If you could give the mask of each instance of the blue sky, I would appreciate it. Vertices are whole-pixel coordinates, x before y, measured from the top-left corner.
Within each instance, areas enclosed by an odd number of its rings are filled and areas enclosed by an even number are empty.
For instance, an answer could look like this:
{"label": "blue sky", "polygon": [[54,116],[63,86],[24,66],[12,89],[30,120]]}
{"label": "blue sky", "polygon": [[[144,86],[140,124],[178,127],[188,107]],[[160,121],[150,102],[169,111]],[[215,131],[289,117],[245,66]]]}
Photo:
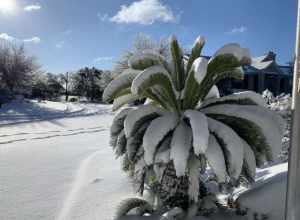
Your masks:
{"label": "blue sky", "polygon": [[[133,40],[138,33],[144,33],[157,40],[175,34],[183,46],[188,48],[199,34],[206,38],[205,54],[209,55],[226,43],[233,42],[240,43],[242,47],[249,47],[253,56],[259,56],[270,50],[274,51],[277,55],[279,62],[283,64],[291,59],[294,52],[297,0],[291,0],[211,0],[207,1],[199,0],[75,0],[0,0],[0,38],[24,43],[29,53],[37,57],[44,70],[56,73],[73,70],[86,66],[94,66],[104,69],[110,69],[123,51],[130,48]],[[2,1],[12,1],[13,8],[10,4],[3,5]]]}

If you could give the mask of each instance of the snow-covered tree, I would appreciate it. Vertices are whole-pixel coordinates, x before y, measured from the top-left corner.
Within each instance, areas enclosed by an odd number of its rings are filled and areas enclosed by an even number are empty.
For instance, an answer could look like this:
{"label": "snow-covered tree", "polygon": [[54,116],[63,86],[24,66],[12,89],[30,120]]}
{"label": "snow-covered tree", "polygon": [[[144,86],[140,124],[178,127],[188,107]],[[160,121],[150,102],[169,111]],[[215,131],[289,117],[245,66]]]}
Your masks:
{"label": "snow-covered tree", "polygon": [[166,39],[162,39],[158,42],[156,42],[149,36],[145,34],[141,33],[139,33],[135,38],[133,43],[133,47],[129,50],[125,51],[121,56],[119,60],[114,65],[112,70],[112,74],[114,77],[119,75],[125,70],[129,68],[128,63],[128,61],[134,54],[144,52],[142,51],[147,51],[152,50],[164,57],[167,58],[170,56],[169,49],[169,44],[168,44]]}
{"label": "snow-covered tree", "polygon": [[[251,62],[250,53],[248,49],[241,48],[238,44],[227,44],[217,51],[209,60],[201,55],[205,42],[203,37],[198,37],[189,56],[184,56],[176,38],[172,37],[170,44],[171,57],[169,60],[152,50],[145,50],[131,56],[128,62],[128,68],[108,85],[104,92],[103,97],[106,101],[113,101],[114,111],[130,102],[143,98],[147,98],[146,104],[133,108],[124,108],[115,116],[111,129],[111,144],[117,157],[123,156],[123,168],[131,173],[138,183],[141,195],[145,189],[152,194],[150,201],[153,211],[178,207],[184,210],[196,206],[196,210],[202,206],[204,194],[200,173],[205,171],[209,168],[214,174],[218,183],[223,184],[234,183],[242,177],[250,182],[254,181],[256,168],[265,164],[276,158],[280,151],[284,125],[284,121],[274,112],[266,108],[265,100],[259,95],[253,92],[243,92],[221,97],[215,84],[222,79],[229,77],[242,80],[243,74],[240,66]],[[120,207],[118,217],[125,214],[133,208],[139,208],[139,214],[143,214],[142,210],[149,211],[149,204],[142,200],[133,199],[128,201]]]}

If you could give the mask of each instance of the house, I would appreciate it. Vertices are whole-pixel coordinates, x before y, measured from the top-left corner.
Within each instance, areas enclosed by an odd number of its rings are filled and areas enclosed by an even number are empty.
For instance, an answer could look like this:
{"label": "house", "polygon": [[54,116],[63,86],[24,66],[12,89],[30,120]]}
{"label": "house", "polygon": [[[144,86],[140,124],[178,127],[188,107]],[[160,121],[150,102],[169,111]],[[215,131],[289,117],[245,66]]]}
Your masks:
{"label": "house", "polygon": [[251,65],[243,66],[244,74],[244,78],[241,82],[233,79],[226,79],[220,82],[218,86],[222,94],[229,94],[236,91],[251,90],[260,93],[267,89],[271,91],[274,95],[278,95],[282,93],[291,93],[292,89],[293,71],[293,67],[289,66],[279,65],[276,61],[276,54],[270,51],[266,54],[260,57],[252,58],[252,62]]}

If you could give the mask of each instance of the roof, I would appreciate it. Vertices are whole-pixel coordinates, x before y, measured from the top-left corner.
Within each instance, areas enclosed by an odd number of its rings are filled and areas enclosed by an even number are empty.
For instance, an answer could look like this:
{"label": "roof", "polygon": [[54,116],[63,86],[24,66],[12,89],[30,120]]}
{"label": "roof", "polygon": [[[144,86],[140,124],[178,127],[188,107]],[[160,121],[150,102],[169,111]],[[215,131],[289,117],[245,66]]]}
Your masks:
{"label": "roof", "polygon": [[262,62],[266,59],[267,55],[262,56],[253,58],[252,59],[252,63],[258,63]]}
{"label": "roof", "polygon": [[272,65],[272,64],[276,62],[274,61],[267,61],[265,62],[252,62],[251,66],[255,68],[255,69],[262,70],[266,69]]}

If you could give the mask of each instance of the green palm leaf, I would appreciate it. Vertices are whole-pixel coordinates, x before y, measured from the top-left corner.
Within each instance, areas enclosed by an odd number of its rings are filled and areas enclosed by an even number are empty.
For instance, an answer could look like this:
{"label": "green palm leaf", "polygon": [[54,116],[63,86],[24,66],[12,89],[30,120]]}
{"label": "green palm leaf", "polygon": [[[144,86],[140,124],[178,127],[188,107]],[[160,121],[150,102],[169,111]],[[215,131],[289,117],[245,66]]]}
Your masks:
{"label": "green palm leaf", "polygon": [[190,127],[186,125],[185,121],[181,121],[179,125],[176,128],[172,136],[170,157],[171,160],[172,158],[177,177],[179,177],[185,175],[186,168],[187,164],[187,160],[189,156],[191,147],[192,147],[192,131]]}
{"label": "green palm leaf", "polygon": [[210,165],[216,175],[218,182],[223,183],[226,181],[226,177],[228,176],[226,169],[225,160],[224,156],[223,151],[216,138],[211,134],[209,137],[209,146],[206,152],[205,151],[205,156],[209,165]]}
{"label": "green palm leaf", "polygon": [[184,89],[184,93],[183,98],[184,96],[183,105],[183,109],[187,109],[190,108],[193,103],[198,102],[198,97],[194,95],[200,93],[200,85],[202,81],[205,77],[207,73],[207,68],[208,62],[206,58],[204,58],[200,57],[195,60],[186,80]]}
{"label": "green palm leaf", "polygon": [[139,109],[134,110],[129,113],[128,114],[124,122],[124,128],[127,139],[128,138],[134,135],[137,130],[141,127],[141,125],[150,120],[152,120],[161,115],[164,113],[163,109],[160,108],[154,105],[148,104],[150,105],[145,105],[138,108]]}
{"label": "green palm leaf", "polygon": [[132,108],[127,108],[122,110],[114,117],[113,122],[110,128],[110,133],[111,137],[116,136],[118,136],[121,131],[123,130],[124,126],[124,121],[127,116],[129,112],[133,110]]}
{"label": "green palm leaf", "polygon": [[227,167],[227,171],[230,177],[234,179],[238,179],[242,169],[244,152],[243,143],[243,142],[239,136],[229,127],[222,123],[215,120],[211,118],[208,118],[208,126],[210,131],[216,138],[218,142],[222,148],[225,158],[226,165]]}
{"label": "green palm leaf", "polygon": [[244,140],[244,160],[243,169],[247,179],[251,182],[253,182],[255,181],[256,169],[256,161],[254,153],[250,146]]}
{"label": "green palm leaf", "polygon": [[197,58],[200,57],[202,49],[203,49],[205,42],[204,38],[202,37],[198,37],[195,42],[193,48],[192,48],[190,56],[188,60],[186,71],[188,73],[190,72],[192,65]]}
{"label": "green palm leaf", "polygon": [[125,69],[122,74],[108,84],[103,93],[103,100],[106,102],[113,100],[119,96],[128,93],[128,88],[130,88],[133,80],[141,71],[130,69]]}
{"label": "green palm leaf", "polygon": [[128,95],[124,95],[114,99],[113,103],[113,107],[112,110],[115,111],[119,109],[123,106],[125,105],[133,102],[140,99],[140,96],[135,95],[131,94],[126,94]]}
{"label": "green palm leaf", "polygon": [[220,104],[228,104],[247,105],[258,105],[264,107],[266,107],[266,101],[263,99],[261,95],[252,91],[244,91],[246,92],[241,92],[226,96],[218,98],[208,99],[210,100],[205,100],[202,102],[200,107],[202,108]]}
{"label": "green palm leaf", "polygon": [[175,128],[178,122],[178,116],[174,113],[170,113],[163,116],[161,116],[157,118],[152,121],[147,129],[145,134],[143,138],[143,147],[145,151],[144,154],[145,162],[150,166],[153,162],[156,150],[159,144],[167,135],[167,134]]}
{"label": "green palm leaf", "polygon": [[118,136],[117,143],[116,147],[115,152],[117,158],[121,156],[126,153],[126,146],[127,140],[123,129],[120,134]]}
{"label": "green palm leaf", "polygon": [[184,112],[184,116],[188,119],[192,129],[193,137],[193,147],[195,155],[204,154],[206,150],[208,147],[208,142],[209,134],[207,118],[204,114],[198,111],[192,110],[188,110]]}
{"label": "green palm leaf", "polygon": [[234,105],[224,104],[222,105],[218,105],[202,109],[200,110],[207,114],[214,114],[226,116],[233,117],[246,120],[254,123],[258,127],[265,138],[267,144],[262,147],[271,153],[266,155],[268,160],[272,160],[276,158],[279,154],[281,150],[281,142],[283,134],[283,131],[285,127],[285,122],[274,112],[265,108],[259,106],[247,105]]}
{"label": "green palm leaf", "polygon": [[161,99],[167,98],[166,102],[170,104],[169,105],[178,110],[176,99],[173,88],[172,80],[169,75],[165,68],[161,66],[153,66],[148,68],[142,72],[133,80],[131,88],[132,93],[138,95],[143,96],[147,96],[147,90],[154,87],[155,86],[159,86],[160,89],[164,96],[165,97],[161,97]]}
{"label": "green palm leaf", "polygon": [[171,54],[172,56],[172,60],[174,63],[174,67],[175,67],[174,71],[174,75],[175,87],[177,91],[181,91],[182,90],[184,86],[185,76],[183,58],[183,54],[181,49],[176,38],[176,37],[173,36],[170,43]]}

